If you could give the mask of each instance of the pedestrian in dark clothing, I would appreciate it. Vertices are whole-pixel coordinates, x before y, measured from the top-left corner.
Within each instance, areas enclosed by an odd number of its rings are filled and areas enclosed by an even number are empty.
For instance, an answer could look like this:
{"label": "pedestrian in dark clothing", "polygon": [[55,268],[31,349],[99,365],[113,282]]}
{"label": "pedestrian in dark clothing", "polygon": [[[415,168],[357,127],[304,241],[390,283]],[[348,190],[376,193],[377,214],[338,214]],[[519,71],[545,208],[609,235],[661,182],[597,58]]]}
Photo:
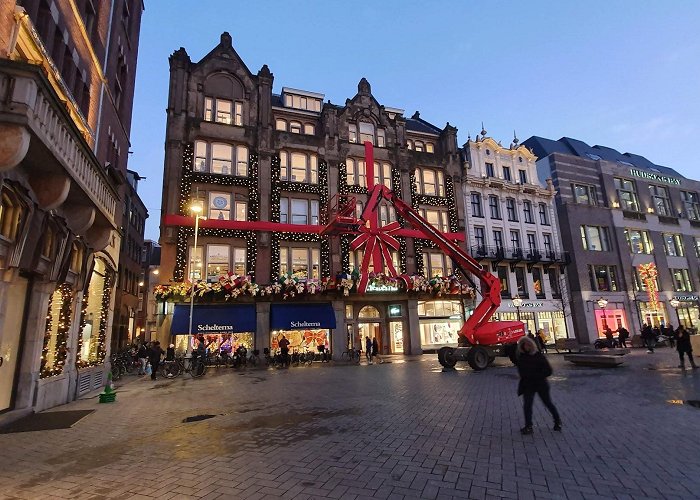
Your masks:
{"label": "pedestrian in dark clothing", "polygon": [[157,373],[159,366],[161,358],[164,352],[160,346],[160,341],[154,341],[150,349],[149,354],[149,361],[151,365],[151,379],[156,381],[157,377]]}
{"label": "pedestrian in dark clothing", "polygon": [[620,347],[626,348],[627,346],[626,341],[627,343],[627,338],[629,338],[629,331],[625,328],[622,325],[618,330],[618,338],[620,345]]}
{"label": "pedestrian in dark clothing", "polygon": [[681,325],[678,328],[675,334],[676,348],[678,352],[680,363],[679,368],[685,370],[684,355],[686,353],[693,370],[695,370],[699,367],[695,364],[692,353],[692,346],[689,335],[685,327]]}
{"label": "pedestrian in dark clothing", "polygon": [[554,420],[554,431],[561,431],[562,423],[557,410],[551,400],[549,387],[547,379],[552,373],[551,367],[545,356],[538,350],[536,342],[528,337],[523,337],[518,341],[517,354],[517,366],[520,377],[518,388],[518,395],[523,395],[523,402],[525,421],[525,426],[521,430],[522,435],[532,434],[532,411],[535,394],[539,395],[541,400],[551,414]]}
{"label": "pedestrian in dark clothing", "polygon": [[279,340],[278,344],[280,349],[280,353],[282,360],[282,366],[289,367],[289,347],[290,343],[286,336],[282,334],[282,339]]}
{"label": "pedestrian in dark clothing", "polygon": [[644,345],[648,348],[647,353],[654,353],[655,339],[656,337],[652,329],[651,325],[647,323],[643,328],[641,334],[642,340],[644,341]]}
{"label": "pedestrian in dark clothing", "polygon": [[368,363],[368,364],[372,364],[372,342],[368,335],[365,338],[365,352]]}
{"label": "pedestrian in dark clothing", "polygon": [[372,357],[377,359],[380,363],[382,362],[381,358],[379,356],[379,346],[376,338],[375,336],[372,340]]}
{"label": "pedestrian in dark clothing", "polygon": [[614,346],[614,337],[612,331],[609,327],[606,326],[604,330],[604,334],[606,338],[606,343],[609,348],[613,348]]}
{"label": "pedestrian in dark clothing", "polygon": [[139,364],[138,375],[146,375],[146,366],[148,362],[148,355],[149,349],[145,342],[144,342],[139,345],[137,352],[137,356],[139,360]]}
{"label": "pedestrian in dark clothing", "polygon": [[675,330],[671,324],[669,322],[669,324],[662,328],[662,333],[668,340],[670,347],[675,347]]}

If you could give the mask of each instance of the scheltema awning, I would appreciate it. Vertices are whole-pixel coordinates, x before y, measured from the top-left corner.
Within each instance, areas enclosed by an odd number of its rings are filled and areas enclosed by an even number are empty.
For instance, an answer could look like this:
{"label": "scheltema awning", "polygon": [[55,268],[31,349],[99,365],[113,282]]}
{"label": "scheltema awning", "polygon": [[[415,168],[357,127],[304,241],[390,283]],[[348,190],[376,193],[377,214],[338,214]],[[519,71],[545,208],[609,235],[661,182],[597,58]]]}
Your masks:
{"label": "scheltema awning", "polygon": [[272,304],[270,311],[270,330],[329,329],[336,328],[335,314],[332,305],[329,303],[307,304]]}
{"label": "scheltema awning", "polygon": [[[256,332],[256,310],[254,304],[227,305],[200,305],[194,304],[192,319],[192,334]],[[188,304],[179,304],[175,306],[171,330],[171,335],[189,334],[189,316],[190,308]]]}

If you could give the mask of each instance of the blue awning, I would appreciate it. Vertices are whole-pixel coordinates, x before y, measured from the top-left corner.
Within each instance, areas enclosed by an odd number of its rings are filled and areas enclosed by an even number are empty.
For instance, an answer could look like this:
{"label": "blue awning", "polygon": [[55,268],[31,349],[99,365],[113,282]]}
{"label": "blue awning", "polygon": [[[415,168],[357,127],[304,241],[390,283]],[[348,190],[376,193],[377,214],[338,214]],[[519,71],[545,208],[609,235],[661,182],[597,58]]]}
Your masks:
{"label": "blue awning", "polygon": [[334,310],[330,303],[307,303],[305,304],[272,304],[270,312],[270,326],[271,330],[325,329],[331,329],[336,328],[336,322]]}
{"label": "blue awning", "polygon": [[[192,334],[256,332],[256,309],[254,304],[224,305],[194,305],[192,317]],[[188,334],[189,330],[189,320],[190,306],[186,304],[177,304],[175,308],[171,328],[171,335]]]}

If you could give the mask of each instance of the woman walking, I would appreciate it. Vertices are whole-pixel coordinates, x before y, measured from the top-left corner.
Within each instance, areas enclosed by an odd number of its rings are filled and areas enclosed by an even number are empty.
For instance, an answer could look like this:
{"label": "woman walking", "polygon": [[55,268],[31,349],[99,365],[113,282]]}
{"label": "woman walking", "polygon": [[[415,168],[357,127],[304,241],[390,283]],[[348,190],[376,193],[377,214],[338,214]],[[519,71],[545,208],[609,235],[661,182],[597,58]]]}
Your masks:
{"label": "woman walking", "polygon": [[686,354],[693,370],[698,369],[693,358],[692,351],[692,346],[689,335],[685,327],[681,325],[678,328],[675,334],[676,347],[679,357],[680,363],[679,367],[685,371],[684,354]]}
{"label": "woman walking", "polygon": [[541,400],[551,414],[554,420],[554,431],[561,431],[562,426],[559,414],[550,397],[549,385],[546,379],[552,374],[551,366],[544,355],[539,351],[535,341],[528,337],[522,337],[517,343],[517,366],[520,377],[518,389],[518,395],[523,395],[523,402],[525,421],[525,426],[520,430],[523,435],[533,434],[532,419],[532,411],[535,394],[539,395]]}

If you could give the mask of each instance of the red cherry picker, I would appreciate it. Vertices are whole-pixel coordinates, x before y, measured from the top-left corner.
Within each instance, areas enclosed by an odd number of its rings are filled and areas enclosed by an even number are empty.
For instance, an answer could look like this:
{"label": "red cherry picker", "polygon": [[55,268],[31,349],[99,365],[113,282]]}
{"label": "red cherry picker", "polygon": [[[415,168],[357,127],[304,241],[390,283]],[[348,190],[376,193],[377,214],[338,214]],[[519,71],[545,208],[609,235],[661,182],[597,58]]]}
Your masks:
{"label": "red cherry picker", "polygon": [[373,154],[371,142],[365,144],[369,199],[360,218],[355,217],[355,197],[350,195],[337,195],[330,211],[330,220],[320,234],[327,235],[350,234],[364,234],[364,239],[359,243],[366,243],[365,258],[371,251],[378,259],[383,258],[391,272],[395,273],[386,248],[382,248],[382,238],[386,241],[394,238],[389,234],[400,226],[395,222],[380,228],[376,215],[380,203],[385,200],[395,208],[397,214],[403,218],[409,226],[420,233],[420,237],[430,240],[446,254],[467,278],[471,275],[477,277],[481,288],[482,299],[459,331],[458,347],[441,347],[438,352],[438,360],[444,368],[453,368],[458,361],[466,361],[473,370],[483,370],[498,356],[508,357],[514,361],[516,343],[525,333],[524,323],[517,321],[489,321],[501,303],[501,289],[499,280],[470,256],[456,243],[448,238],[383,184],[373,185]]}

